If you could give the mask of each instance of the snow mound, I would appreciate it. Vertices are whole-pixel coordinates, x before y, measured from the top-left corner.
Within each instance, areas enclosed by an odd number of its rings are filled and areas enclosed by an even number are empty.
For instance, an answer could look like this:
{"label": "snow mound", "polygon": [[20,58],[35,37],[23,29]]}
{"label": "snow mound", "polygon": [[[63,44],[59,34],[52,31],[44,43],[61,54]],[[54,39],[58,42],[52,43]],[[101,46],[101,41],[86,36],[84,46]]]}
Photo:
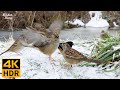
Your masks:
{"label": "snow mound", "polygon": [[81,20],[77,19],[73,19],[73,21],[67,21],[64,23],[69,23],[73,25],[84,26],[84,24]]}
{"label": "snow mound", "polygon": [[[106,21],[108,20],[102,19],[102,15],[101,11],[91,11],[89,12],[91,19],[86,25],[86,27],[109,27],[109,23]],[[96,16],[92,17],[92,13],[96,14],[94,15]]]}

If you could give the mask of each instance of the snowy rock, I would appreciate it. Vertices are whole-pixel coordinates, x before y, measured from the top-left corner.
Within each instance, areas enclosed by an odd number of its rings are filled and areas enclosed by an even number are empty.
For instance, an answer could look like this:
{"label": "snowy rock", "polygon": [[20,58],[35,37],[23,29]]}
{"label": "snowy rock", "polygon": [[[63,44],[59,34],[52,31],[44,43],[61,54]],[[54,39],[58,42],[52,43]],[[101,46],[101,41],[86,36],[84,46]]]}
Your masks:
{"label": "snowy rock", "polygon": [[84,24],[81,20],[77,19],[73,19],[73,21],[67,21],[64,23],[68,23],[73,25],[84,26]]}

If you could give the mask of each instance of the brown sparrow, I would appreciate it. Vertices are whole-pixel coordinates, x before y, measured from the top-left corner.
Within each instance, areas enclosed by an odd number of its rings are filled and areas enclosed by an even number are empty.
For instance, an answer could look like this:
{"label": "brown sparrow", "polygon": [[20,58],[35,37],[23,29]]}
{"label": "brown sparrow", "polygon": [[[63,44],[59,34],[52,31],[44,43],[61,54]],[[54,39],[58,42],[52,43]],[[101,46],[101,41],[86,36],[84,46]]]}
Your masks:
{"label": "brown sparrow", "polygon": [[81,62],[82,61],[93,62],[98,64],[102,63],[100,61],[96,60],[89,59],[85,56],[76,50],[72,48],[70,44],[68,43],[60,43],[58,48],[59,50],[62,54],[64,58],[68,63],[72,65],[73,64],[77,64]]}

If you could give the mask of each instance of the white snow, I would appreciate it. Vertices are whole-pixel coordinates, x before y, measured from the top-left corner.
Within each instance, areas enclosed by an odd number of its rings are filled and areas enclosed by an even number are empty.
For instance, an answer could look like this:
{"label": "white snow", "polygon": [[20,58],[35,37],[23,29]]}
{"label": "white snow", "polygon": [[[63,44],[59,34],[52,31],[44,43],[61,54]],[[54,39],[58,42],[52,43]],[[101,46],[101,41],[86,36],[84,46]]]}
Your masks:
{"label": "white snow", "polygon": [[68,20],[64,23],[69,23],[73,25],[84,26],[84,24],[81,20],[77,19],[73,19],[73,21],[68,21]]}
{"label": "white snow", "polygon": [[[21,58],[21,77],[17,79],[111,79],[120,78],[120,76],[116,77],[116,73],[118,72],[104,72],[100,70],[100,67],[94,66],[96,67],[88,66],[81,66],[79,65],[86,63],[84,62],[80,63],[82,64],[75,65],[70,69],[65,69],[63,65],[65,62],[63,57],[59,51],[58,49],[53,53],[52,58],[54,58],[55,62],[56,65],[54,65],[52,66],[49,61],[48,56],[47,56],[40,52],[37,48],[27,47],[23,47],[18,53],[19,55],[13,52],[8,52],[4,54],[0,57],[0,64],[1,68],[0,69],[0,73],[2,70],[2,58]],[[75,49],[83,53],[84,55],[89,56],[90,56],[91,51],[92,47],[91,48],[91,43],[87,43],[84,41],[79,42],[79,40],[74,40],[72,41],[76,44],[72,47]],[[12,41],[7,41],[9,42],[4,43],[4,48],[8,47],[7,44],[11,42]],[[63,63],[61,64],[60,65],[60,60]],[[0,78],[3,79],[1,75],[0,74]],[[63,40],[59,41],[62,42],[63,42]],[[2,50],[3,52],[3,49]]]}
{"label": "white snow", "polygon": [[[91,20],[86,24],[84,24],[81,20],[77,19],[73,19],[73,21],[68,21],[68,20],[64,23],[69,23],[73,25],[84,26],[85,25],[87,27],[96,27],[96,28],[100,27],[98,28],[103,27],[109,27],[109,23],[106,21],[108,20],[102,19],[102,12],[100,11],[89,11],[89,13]],[[95,15],[93,18],[92,15],[94,12],[95,14]],[[113,25],[118,26],[116,24]]]}
{"label": "white snow", "polygon": [[117,50],[120,49],[120,45],[115,45],[117,46],[112,46],[113,50]]}
{"label": "white snow", "polygon": [[119,27],[120,26],[115,23],[117,22],[113,22],[113,23],[115,27]]}
{"label": "white snow", "polygon": [[[106,21],[108,20],[102,19],[102,12],[100,11],[91,11],[89,12],[91,20],[86,24],[86,27],[108,27],[109,25],[110,24]],[[95,16],[93,17],[92,18],[92,13],[95,13]]]}

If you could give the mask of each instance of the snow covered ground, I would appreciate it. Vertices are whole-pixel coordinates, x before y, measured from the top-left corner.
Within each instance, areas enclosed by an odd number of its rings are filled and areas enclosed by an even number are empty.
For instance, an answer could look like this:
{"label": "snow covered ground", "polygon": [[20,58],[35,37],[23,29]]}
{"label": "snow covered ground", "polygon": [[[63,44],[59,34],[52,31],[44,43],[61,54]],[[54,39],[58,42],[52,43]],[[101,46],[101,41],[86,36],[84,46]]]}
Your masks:
{"label": "snow covered ground", "polygon": [[[47,56],[43,54],[36,48],[27,47],[23,47],[18,53],[19,55],[13,52],[8,52],[0,56],[0,73],[2,70],[2,58],[21,58],[21,78],[17,78],[20,79],[116,79],[120,79],[120,76],[116,77],[116,73],[120,72],[119,71],[109,72],[102,72],[104,71],[100,70],[100,67],[94,66],[95,67],[89,66],[84,66],[86,65],[80,66],[86,62],[81,62],[83,63],[76,65],[72,65],[74,66],[70,69],[65,69],[63,65],[67,62],[65,62],[63,57],[60,53],[59,50],[57,50],[53,53],[52,58],[54,58],[55,62],[55,65],[51,65],[49,61],[48,56]],[[84,55],[89,56],[91,52],[92,47],[91,45],[92,43],[84,41],[78,42],[80,41],[76,39],[72,41],[76,44],[72,47],[79,51],[83,53]],[[0,51],[4,51],[6,47],[7,49],[9,45],[7,44],[12,44],[13,42],[12,38],[10,41],[6,42],[0,42],[0,46],[2,46],[2,48],[0,48]],[[63,63],[61,64],[60,65],[60,60]],[[0,78],[2,79],[2,77],[0,74]],[[63,42],[62,39],[61,42]]]}

